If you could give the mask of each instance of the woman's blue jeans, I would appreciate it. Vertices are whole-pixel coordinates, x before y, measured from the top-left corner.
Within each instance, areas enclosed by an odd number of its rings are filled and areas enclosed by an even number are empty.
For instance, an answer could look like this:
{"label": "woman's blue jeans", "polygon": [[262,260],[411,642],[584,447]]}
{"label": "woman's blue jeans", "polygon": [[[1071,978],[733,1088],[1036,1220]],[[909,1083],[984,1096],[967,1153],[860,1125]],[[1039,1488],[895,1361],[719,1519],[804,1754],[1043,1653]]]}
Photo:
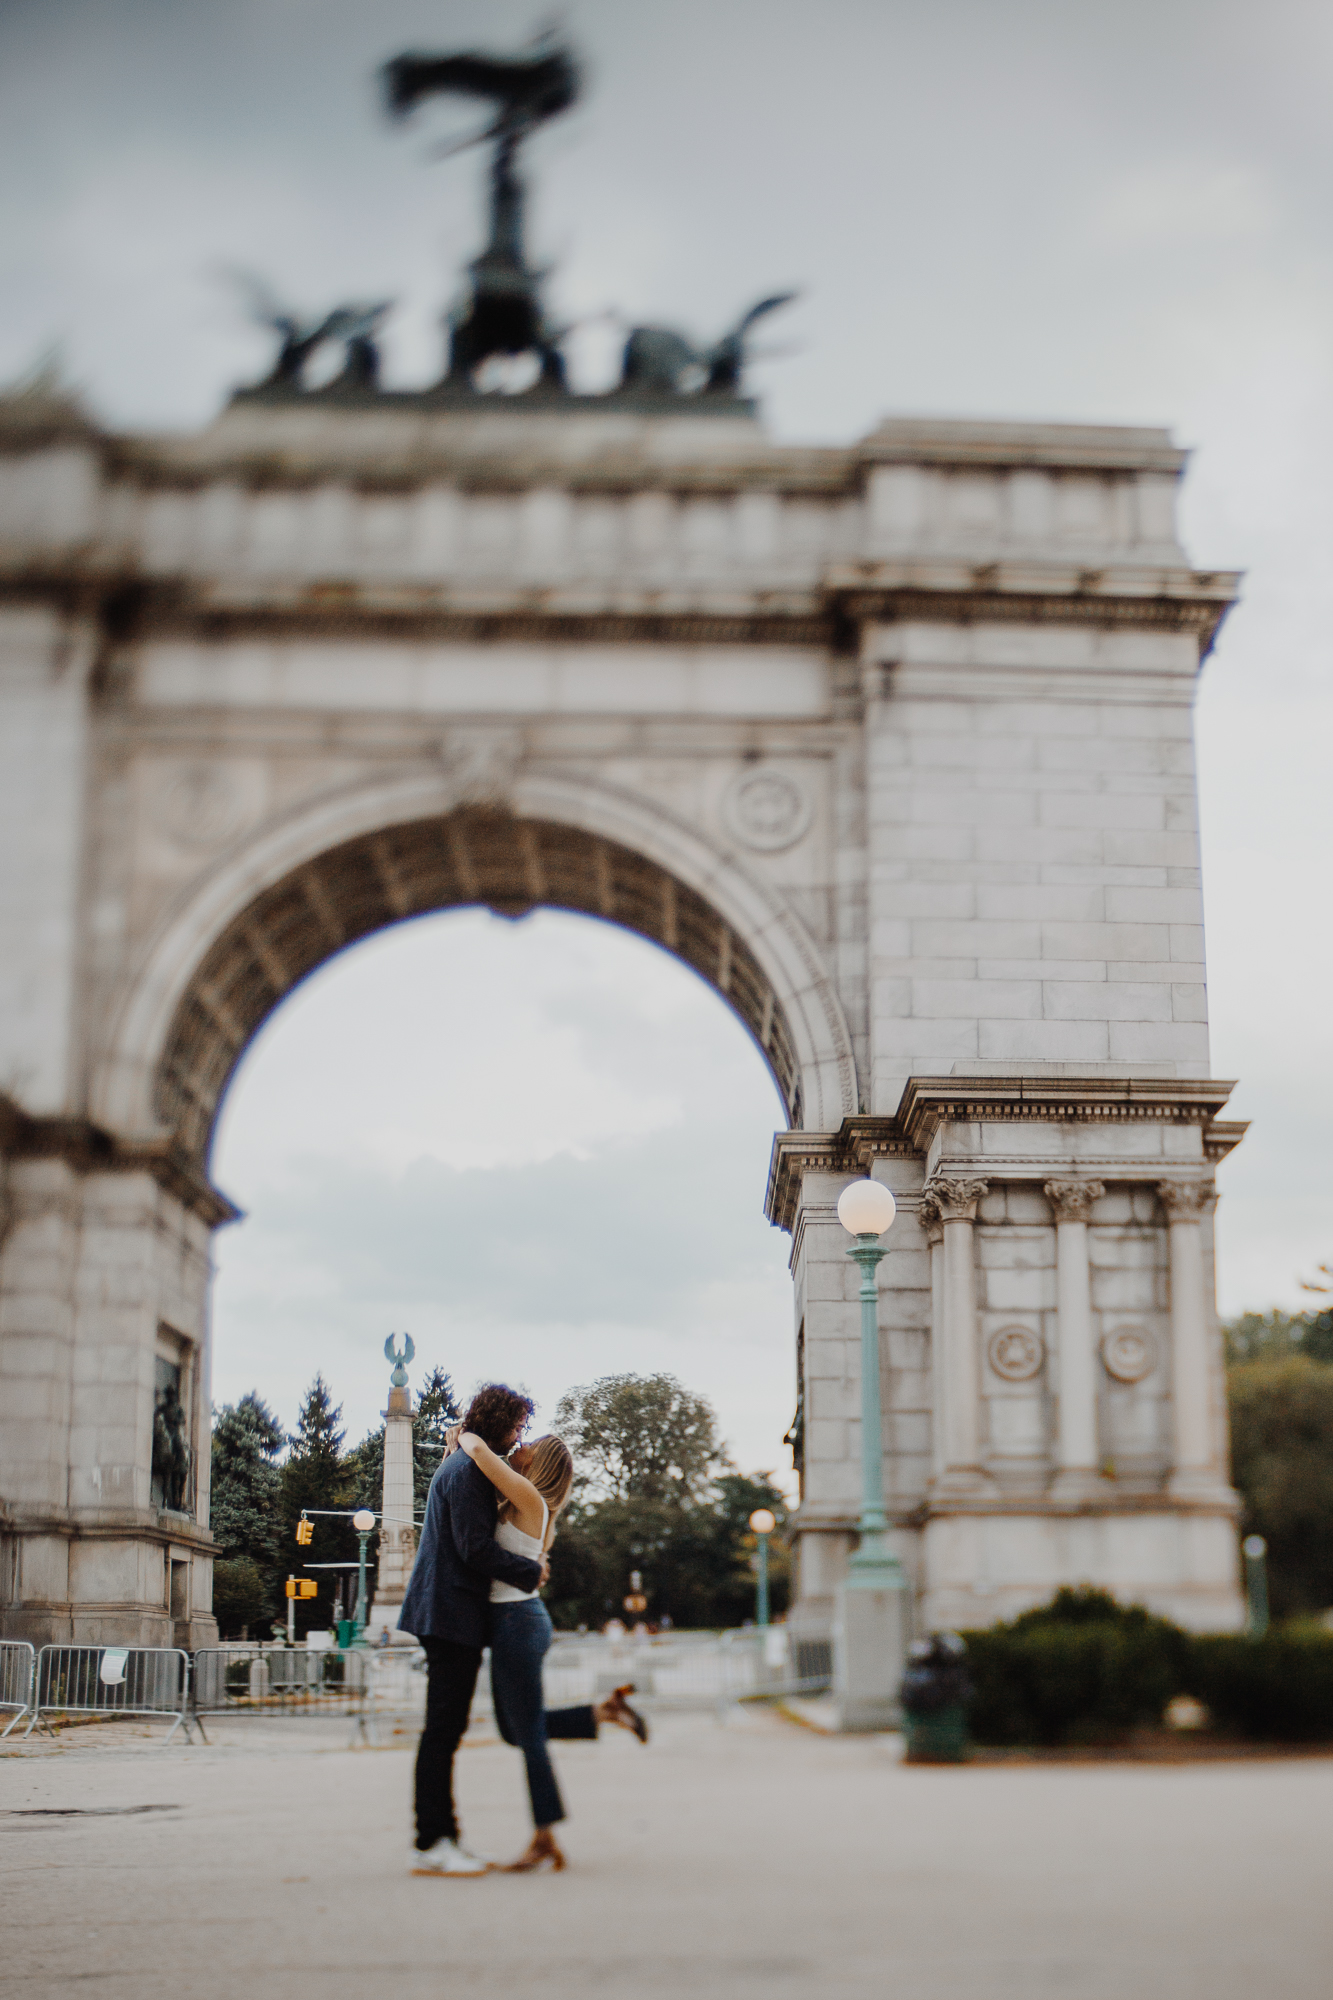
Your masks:
{"label": "woman's blue jeans", "polygon": [[497,1723],[504,1741],[524,1752],[534,1825],[549,1826],[566,1817],[547,1746],[548,1739],[596,1739],[597,1722],[591,1705],[546,1712],[543,1705],[542,1664],[553,1638],[550,1617],[540,1599],[491,1605],[491,1683]]}

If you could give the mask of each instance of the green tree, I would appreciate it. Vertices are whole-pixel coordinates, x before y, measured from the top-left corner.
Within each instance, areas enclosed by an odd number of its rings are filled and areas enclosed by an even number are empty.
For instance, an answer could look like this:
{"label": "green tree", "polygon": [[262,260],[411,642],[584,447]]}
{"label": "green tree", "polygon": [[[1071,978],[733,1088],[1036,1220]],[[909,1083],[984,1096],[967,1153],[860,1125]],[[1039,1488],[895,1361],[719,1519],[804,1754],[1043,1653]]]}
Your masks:
{"label": "green tree", "polygon": [[1270,1600],[1276,1618],[1333,1606],[1333,1362],[1311,1358],[1304,1330],[1296,1344],[1274,1338],[1262,1358],[1234,1363],[1228,1371],[1233,1480],[1244,1501],[1244,1529],[1267,1539]]}
{"label": "green tree", "polygon": [[555,1623],[567,1628],[582,1623],[598,1626],[621,1611],[633,1572],[640,1572],[650,1620],[669,1616],[676,1625],[697,1628],[739,1624],[755,1615],[755,1540],[747,1525],[751,1511],[770,1506],[780,1525],[770,1543],[771,1596],[775,1611],[784,1608],[789,1584],[785,1497],[766,1474],[746,1478],[729,1466],[719,1444],[712,1406],[668,1376],[620,1375],[569,1392],[556,1412],[556,1429],[572,1447],[580,1476],[575,1503],[562,1515],[552,1553],[552,1576],[548,1600]]}
{"label": "green tree", "polygon": [[1291,1355],[1302,1354],[1313,1360],[1333,1363],[1333,1309],[1293,1314],[1273,1308],[1267,1314],[1245,1313],[1223,1324],[1228,1363],[1234,1364],[1258,1360],[1278,1360]]}
{"label": "green tree", "polygon": [[238,1400],[215,1411],[211,1446],[210,1525],[221,1557],[215,1564],[215,1611],[221,1620],[217,1596],[219,1576],[226,1562],[248,1564],[244,1588],[251,1591],[251,1572],[260,1579],[261,1607],[238,1614],[238,1624],[258,1624],[266,1605],[272,1615],[278,1598],[280,1469],[276,1461],[286,1441],[281,1426],[255,1390]]}
{"label": "green tree", "polygon": [[268,1636],[264,1628],[272,1613],[272,1581],[249,1556],[215,1560],[213,1570],[213,1609],[222,1639],[243,1637],[252,1632],[257,1636]]}
{"label": "green tree", "polygon": [[584,1490],[615,1500],[648,1500],[683,1505],[700,1499],[724,1458],[718,1439],[715,1415],[707,1399],[685,1389],[672,1375],[662,1373],[648,1376],[617,1375],[568,1391],[556,1409],[555,1428],[573,1453]]}
{"label": "green tree", "polygon": [[[349,1520],[314,1517],[314,1539],[307,1550],[295,1543],[295,1528],[303,1510],[350,1510],[356,1505],[354,1469],[342,1452],[345,1437],[341,1405],[335,1405],[321,1374],[317,1374],[302,1402],[296,1429],[289,1437],[289,1452],[281,1473],[280,1509],[282,1532],[279,1573],[301,1575],[303,1563],[355,1563],[358,1542]],[[340,1574],[345,1584],[350,1573],[312,1569],[309,1576],[319,1585],[315,1600],[297,1600],[295,1622],[298,1636],[313,1628],[329,1627]],[[349,1603],[353,1589],[344,1591],[344,1603]]]}

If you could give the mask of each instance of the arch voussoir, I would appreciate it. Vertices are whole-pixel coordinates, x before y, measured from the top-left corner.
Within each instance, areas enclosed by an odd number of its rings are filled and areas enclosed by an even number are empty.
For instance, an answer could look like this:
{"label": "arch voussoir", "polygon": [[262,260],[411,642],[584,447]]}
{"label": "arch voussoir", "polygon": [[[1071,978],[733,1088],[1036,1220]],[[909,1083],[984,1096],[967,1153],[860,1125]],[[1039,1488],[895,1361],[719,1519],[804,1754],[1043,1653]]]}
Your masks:
{"label": "arch voussoir", "polygon": [[604,790],[538,781],[522,788],[511,809],[412,799],[435,810],[360,811],[352,801],[335,840],[326,812],[314,812],[304,840],[265,835],[255,853],[236,857],[226,895],[206,884],[196,909],[182,911],[124,1015],[120,1045],[112,1050],[102,1088],[109,1097],[140,1091],[137,1126],[171,1134],[201,1163],[207,1155],[218,1105],[244,1049],[270,1013],[299,981],[346,946],[415,914],[479,904],[514,919],[541,905],[585,913],[633,931],[673,952],[719,992],[747,1027],[769,1067],[793,1125],[814,1118],[835,1122],[856,1105],[849,1039],[830,980],[793,914],[742,870],[664,814],[648,821],[642,804]]}

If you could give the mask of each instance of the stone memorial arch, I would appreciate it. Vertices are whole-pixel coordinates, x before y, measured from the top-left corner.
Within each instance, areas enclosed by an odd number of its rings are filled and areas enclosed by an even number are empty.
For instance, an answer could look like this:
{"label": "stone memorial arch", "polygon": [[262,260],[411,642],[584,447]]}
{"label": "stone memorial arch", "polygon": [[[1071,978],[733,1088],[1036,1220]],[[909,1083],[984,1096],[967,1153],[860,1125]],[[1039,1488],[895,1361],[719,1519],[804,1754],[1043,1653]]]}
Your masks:
{"label": "stone memorial arch", "polygon": [[[780,447],[739,399],[249,395],[196,437],[109,436],[49,391],[0,405],[0,758],[4,1198],[0,1277],[0,1581],[5,1631],[42,1637],[196,1639],[209,1631],[208,1439],[210,1234],[234,1213],[207,1171],[215,1108],[247,1040],[301,977],[358,937],[423,911],[478,903],[513,917],[545,904],[624,924],[686,960],[736,1009],[769,1064],[789,1117],[772,1150],[768,1213],[793,1239],[800,1630],[825,1631],[858,1503],[857,1305],[833,1203],[849,1176],[874,1172],[901,1203],[882,1283],[885,1492],[924,1620],[982,1622],[1085,1578],[1202,1625],[1239,1617],[1219,1337],[1212,1302],[1213,1165],[1240,1136],[1209,1073],[1191,725],[1195,681],[1235,579],[1192,571],[1173,534],[1182,455],[1162,432],[1012,424],[888,422],[853,448]],[[154,1469],[154,1415],[171,1383],[189,1416],[191,1463],[176,1491]]]}
{"label": "stone memorial arch", "polygon": [[[458,91],[493,102],[490,229],[439,385],[417,393],[380,389],[377,332],[390,302],[349,304],[306,324],[256,288],[256,310],[282,341],[272,373],[196,436],[109,435],[47,381],[0,399],[0,1631],[42,1640],[195,1643],[213,1633],[208,1499],[210,1235],[236,1214],[208,1174],[215,1111],[249,1038],[302,977],[359,937],[426,911],[481,904],[512,918],[546,904],[627,926],[676,954],[713,985],[755,1038],[787,1110],[769,1165],[767,1212],[793,1239],[795,1453],[802,1481],[794,1630],[826,1636],[859,1504],[859,1304],[834,1203],[850,1177],[881,1176],[900,1201],[880,1303],[884,1497],[923,1622],[986,1623],[1072,1581],[1092,1581],[1197,1625],[1236,1624],[1241,1611],[1212,1258],[1213,1166],[1242,1135],[1209,1068],[1191,712],[1196,680],[1236,580],[1191,569],[1173,525],[1184,455],[1157,429],[891,420],[849,448],[775,445],[740,391],[749,330],[791,295],[764,298],[710,345],[661,326],[631,330],[617,389],[574,395],[524,242],[523,142],[579,94],[579,65],[552,37],[520,57],[404,55],[385,70],[391,109]],[[311,356],[336,340],[346,359],[325,388],[305,386]],[[486,394],[489,368],[529,365],[526,391]]]}

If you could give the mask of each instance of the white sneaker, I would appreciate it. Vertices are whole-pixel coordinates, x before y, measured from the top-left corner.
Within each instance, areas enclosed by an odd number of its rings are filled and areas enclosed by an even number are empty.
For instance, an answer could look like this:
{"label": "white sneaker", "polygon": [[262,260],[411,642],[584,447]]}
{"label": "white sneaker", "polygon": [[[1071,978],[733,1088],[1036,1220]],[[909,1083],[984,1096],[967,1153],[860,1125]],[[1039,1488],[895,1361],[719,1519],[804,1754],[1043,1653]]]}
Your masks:
{"label": "white sneaker", "polygon": [[428,1850],[413,1850],[413,1875],[475,1877],[490,1872],[491,1863],[469,1853],[452,1840],[440,1839]]}

